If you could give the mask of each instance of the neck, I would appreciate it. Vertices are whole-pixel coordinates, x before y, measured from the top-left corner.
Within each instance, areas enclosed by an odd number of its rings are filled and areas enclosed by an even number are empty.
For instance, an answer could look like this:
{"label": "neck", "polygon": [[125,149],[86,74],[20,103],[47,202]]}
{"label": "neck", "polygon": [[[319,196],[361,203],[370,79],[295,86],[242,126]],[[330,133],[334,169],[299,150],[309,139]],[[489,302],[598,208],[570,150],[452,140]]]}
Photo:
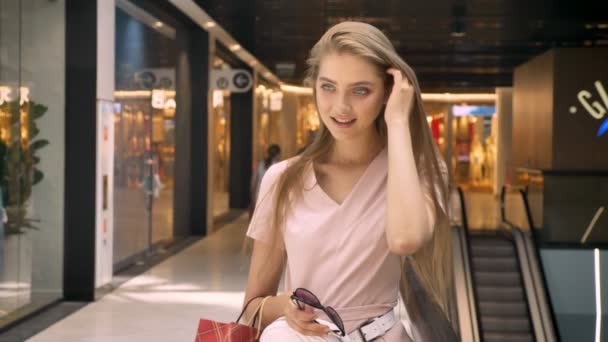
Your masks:
{"label": "neck", "polygon": [[328,161],[343,164],[367,164],[372,161],[384,146],[383,140],[375,128],[368,133],[368,134],[348,140],[335,140],[328,156]]}

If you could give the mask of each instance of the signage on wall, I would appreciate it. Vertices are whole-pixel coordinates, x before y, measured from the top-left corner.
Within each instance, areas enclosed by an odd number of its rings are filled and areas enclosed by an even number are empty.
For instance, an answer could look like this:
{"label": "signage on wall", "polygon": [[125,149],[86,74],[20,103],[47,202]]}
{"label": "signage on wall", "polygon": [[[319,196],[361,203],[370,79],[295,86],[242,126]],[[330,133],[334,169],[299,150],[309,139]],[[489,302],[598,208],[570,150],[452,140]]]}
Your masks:
{"label": "signage on wall", "polygon": [[175,69],[171,68],[149,68],[147,69],[143,69],[139,71],[134,73],[134,79],[136,87],[140,89],[151,89],[155,88],[162,89],[168,89],[175,90]]}
{"label": "signage on wall", "polygon": [[[598,138],[608,132],[608,118],[604,119],[604,118],[608,113],[608,96],[604,87],[601,81],[597,80],[594,83],[598,96],[602,99],[603,104],[597,101],[594,101],[592,93],[586,90],[582,90],[578,92],[577,97],[580,103],[589,115],[597,120],[605,119],[600,125],[597,134]],[[571,106],[569,110],[571,114],[576,114],[579,109],[575,106]]]}
{"label": "signage on wall", "polygon": [[226,90],[237,93],[246,92],[250,90],[252,86],[253,80],[251,73],[249,71],[242,69],[228,69],[224,70],[212,70],[210,80],[210,88],[218,90]]}
{"label": "signage on wall", "polygon": [[[9,86],[0,86],[0,105],[4,104],[5,102],[9,102],[13,101],[12,92],[13,89]],[[19,91],[18,98],[19,96],[20,106],[27,102],[29,102],[30,88],[25,86],[19,87]]]}

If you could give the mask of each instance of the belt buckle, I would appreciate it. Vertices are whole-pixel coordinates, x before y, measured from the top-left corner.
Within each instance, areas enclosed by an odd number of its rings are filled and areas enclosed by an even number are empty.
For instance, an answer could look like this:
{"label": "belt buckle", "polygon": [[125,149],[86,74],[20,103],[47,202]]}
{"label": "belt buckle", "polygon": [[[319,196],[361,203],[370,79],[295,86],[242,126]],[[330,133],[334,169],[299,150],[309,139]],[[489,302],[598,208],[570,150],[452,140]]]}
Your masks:
{"label": "belt buckle", "polygon": [[357,331],[361,337],[362,341],[365,342],[370,342],[374,340],[367,340],[364,334],[361,329],[371,324],[376,320],[374,319],[370,319],[372,320],[369,320],[360,325],[357,329]]}
{"label": "belt buckle", "polygon": [[361,328],[357,328],[357,332],[358,332],[363,342],[369,342],[366,338],[361,330]]}

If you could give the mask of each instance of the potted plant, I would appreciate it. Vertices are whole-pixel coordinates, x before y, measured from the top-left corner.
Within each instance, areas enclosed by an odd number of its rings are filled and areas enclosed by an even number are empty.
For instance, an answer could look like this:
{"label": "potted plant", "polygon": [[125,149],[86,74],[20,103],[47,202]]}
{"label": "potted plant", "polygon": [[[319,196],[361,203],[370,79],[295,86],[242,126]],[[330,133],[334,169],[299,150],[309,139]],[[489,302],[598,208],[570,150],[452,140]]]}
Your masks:
{"label": "potted plant", "polygon": [[0,216],[0,226],[3,226],[4,236],[0,235],[0,278],[2,290],[14,291],[16,285],[18,293],[20,287],[25,286],[31,282],[32,255],[30,238],[26,233],[32,229],[38,229],[35,223],[40,221],[32,217],[31,204],[32,188],[43,180],[44,175],[37,166],[40,162],[39,151],[50,143],[45,139],[38,139],[40,131],[37,125],[36,121],[46,114],[48,107],[32,102],[7,101],[0,105],[0,186],[2,193],[2,202],[4,209]]}
{"label": "potted plant", "polygon": [[[0,175],[4,207],[8,219],[5,225],[5,235],[24,233],[24,229],[39,229],[35,224],[38,220],[29,217],[28,209],[33,187],[43,179],[45,174],[36,166],[40,163],[39,151],[50,143],[45,139],[36,139],[40,132],[35,121],[44,116],[48,109],[46,106],[29,101],[20,106],[18,101],[5,103],[8,107],[10,115],[9,136],[8,141],[0,141],[0,156],[2,156],[2,162],[0,166]],[[17,111],[21,114],[16,115]]]}

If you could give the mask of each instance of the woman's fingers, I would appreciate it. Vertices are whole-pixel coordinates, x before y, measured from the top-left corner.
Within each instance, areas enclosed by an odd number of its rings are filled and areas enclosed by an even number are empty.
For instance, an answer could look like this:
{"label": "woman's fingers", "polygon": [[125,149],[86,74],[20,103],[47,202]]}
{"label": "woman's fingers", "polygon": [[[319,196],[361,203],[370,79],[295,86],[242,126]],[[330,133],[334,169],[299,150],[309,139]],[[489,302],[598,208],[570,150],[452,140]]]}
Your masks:
{"label": "woman's fingers", "polygon": [[291,319],[287,319],[288,324],[295,330],[304,335],[311,336],[326,336],[329,332],[329,328],[313,321],[302,321]]}
{"label": "woman's fingers", "polygon": [[394,79],[394,85],[393,90],[400,89],[407,89],[412,87],[412,84],[408,78],[403,76],[403,73],[399,70],[395,68],[389,68],[386,72],[392,75]]}
{"label": "woman's fingers", "polygon": [[329,328],[313,321],[317,318],[315,314],[309,310],[300,310],[293,302],[286,310],[285,314],[288,325],[293,329],[304,335],[313,336],[325,336],[329,332]]}
{"label": "woman's fingers", "polygon": [[389,68],[387,71],[387,73],[391,74],[393,77],[394,83],[393,87],[393,91],[398,90],[396,89],[400,88],[403,78],[401,71],[395,68]]}

